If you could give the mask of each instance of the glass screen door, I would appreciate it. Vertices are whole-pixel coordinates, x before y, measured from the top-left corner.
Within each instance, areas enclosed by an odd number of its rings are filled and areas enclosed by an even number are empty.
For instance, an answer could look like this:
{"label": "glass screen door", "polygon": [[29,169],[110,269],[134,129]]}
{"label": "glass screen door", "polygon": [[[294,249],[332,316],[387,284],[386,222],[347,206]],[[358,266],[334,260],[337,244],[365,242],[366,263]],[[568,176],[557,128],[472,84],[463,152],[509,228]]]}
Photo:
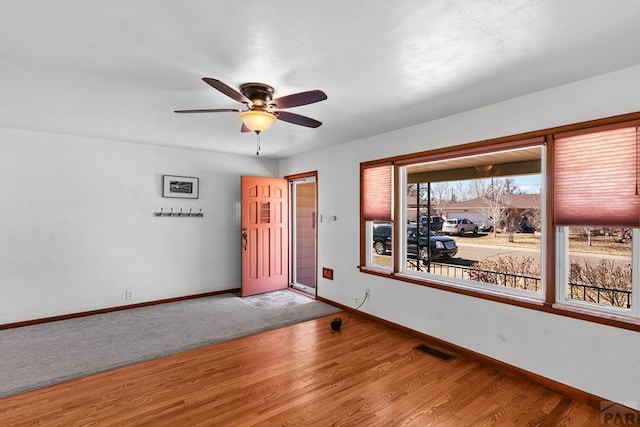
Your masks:
{"label": "glass screen door", "polygon": [[290,286],[315,296],[316,292],[316,262],[317,214],[317,192],[316,179],[315,175],[290,180],[291,234],[291,270],[290,274],[291,282]]}

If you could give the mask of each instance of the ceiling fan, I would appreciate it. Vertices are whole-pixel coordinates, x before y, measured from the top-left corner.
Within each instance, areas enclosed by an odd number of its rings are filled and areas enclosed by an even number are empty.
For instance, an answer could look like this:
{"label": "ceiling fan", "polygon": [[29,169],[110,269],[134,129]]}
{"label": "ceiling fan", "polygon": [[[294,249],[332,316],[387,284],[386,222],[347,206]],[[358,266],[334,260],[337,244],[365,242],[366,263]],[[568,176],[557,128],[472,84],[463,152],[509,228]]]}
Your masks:
{"label": "ceiling fan", "polygon": [[214,88],[236,101],[245,105],[244,109],[231,108],[221,109],[210,109],[176,110],[175,113],[204,113],[227,112],[238,112],[242,121],[241,132],[254,132],[259,133],[268,129],[277,119],[294,124],[314,128],[319,127],[322,123],[312,118],[282,110],[288,108],[300,106],[322,101],[327,99],[327,95],[322,90],[314,90],[297,93],[273,99],[274,91],[273,87],[262,83],[245,83],[240,86],[238,91],[217,79],[205,77],[201,79]]}

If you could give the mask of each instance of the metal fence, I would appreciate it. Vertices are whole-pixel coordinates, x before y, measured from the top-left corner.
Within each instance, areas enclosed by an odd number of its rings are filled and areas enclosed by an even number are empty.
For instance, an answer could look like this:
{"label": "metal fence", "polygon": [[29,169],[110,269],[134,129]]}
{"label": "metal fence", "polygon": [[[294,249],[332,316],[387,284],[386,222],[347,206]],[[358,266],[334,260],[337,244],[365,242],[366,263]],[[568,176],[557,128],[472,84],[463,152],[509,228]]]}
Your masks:
{"label": "metal fence", "polygon": [[505,287],[517,288],[537,292],[541,290],[541,279],[538,277],[534,277],[508,273],[483,270],[472,267],[431,262],[429,266],[418,266],[414,260],[410,260],[408,268],[420,271],[428,271],[431,273],[454,278],[478,281]]}
{"label": "metal fence", "polygon": [[[477,269],[473,267],[455,265],[431,262],[429,266],[420,264],[413,260],[407,259],[407,267],[412,270],[421,271],[459,279],[473,280],[505,287],[522,289],[537,292],[541,291],[541,278],[500,272]],[[578,283],[569,283],[569,298],[584,301],[618,307],[631,308],[632,294],[631,290],[617,289],[609,289],[596,286]]]}
{"label": "metal fence", "polygon": [[627,290],[615,289],[610,289],[589,285],[574,283],[570,283],[569,298],[574,299],[619,307],[631,308],[631,300],[632,292]]}

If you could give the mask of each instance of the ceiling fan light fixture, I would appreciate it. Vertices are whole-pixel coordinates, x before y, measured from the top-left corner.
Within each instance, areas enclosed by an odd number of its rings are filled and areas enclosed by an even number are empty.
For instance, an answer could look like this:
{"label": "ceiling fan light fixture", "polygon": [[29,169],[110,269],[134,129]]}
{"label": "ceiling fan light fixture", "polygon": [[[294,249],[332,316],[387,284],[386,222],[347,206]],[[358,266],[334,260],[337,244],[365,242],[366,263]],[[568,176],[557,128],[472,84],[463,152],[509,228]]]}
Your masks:
{"label": "ceiling fan light fixture", "polygon": [[261,132],[269,129],[272,124],[276,121],[276,117],[274,114],[259,110],[249,110],[249,111],[240,112],[239,116],[247,128],[255,132]]}

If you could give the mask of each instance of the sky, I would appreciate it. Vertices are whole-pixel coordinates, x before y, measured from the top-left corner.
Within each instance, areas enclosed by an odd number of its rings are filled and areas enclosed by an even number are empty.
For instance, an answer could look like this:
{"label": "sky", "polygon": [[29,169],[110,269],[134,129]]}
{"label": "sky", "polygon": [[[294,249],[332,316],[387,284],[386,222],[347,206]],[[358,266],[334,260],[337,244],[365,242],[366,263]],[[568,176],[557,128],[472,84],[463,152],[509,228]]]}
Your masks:
{"label": "sky", "polygon": [[518,186],[524,193],[533,194],[541,193],[541,177],[540,173],[535,175],[528,175],[518,176],[514,177],[514,184]]}

